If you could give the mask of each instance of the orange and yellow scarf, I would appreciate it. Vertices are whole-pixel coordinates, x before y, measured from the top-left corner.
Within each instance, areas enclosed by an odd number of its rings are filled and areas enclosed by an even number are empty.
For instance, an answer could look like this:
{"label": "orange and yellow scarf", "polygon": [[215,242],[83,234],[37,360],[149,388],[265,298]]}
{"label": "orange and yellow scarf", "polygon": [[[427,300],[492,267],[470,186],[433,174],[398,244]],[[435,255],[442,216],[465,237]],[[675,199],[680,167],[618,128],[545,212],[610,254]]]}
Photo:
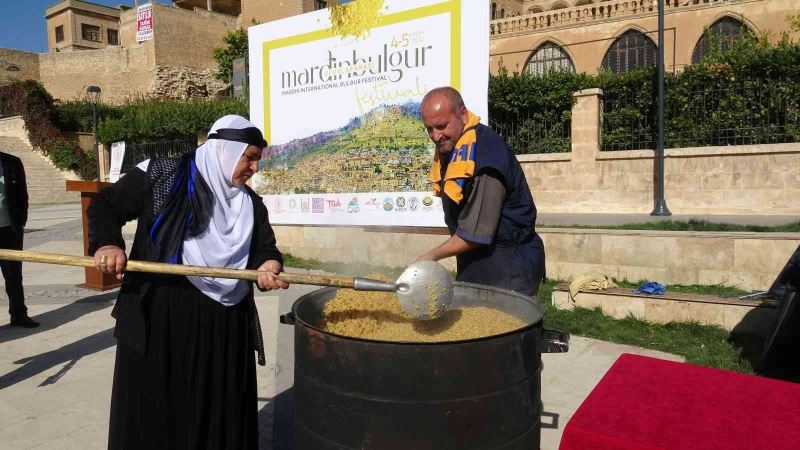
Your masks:
{"label": "orange and yellow scarf", "polygon": [[440,197],[442,193],[442,183],[445,195],[458,205],[463,198],[463,188],[467,180],[474,175],[475,167],[475,156],[477,137],[475,128],[480,123],[480,118],[471,112],[467,112],[469,116],[465,126],[465,130],[459,139],[453,151],[447,156],[450,160],[446,172],[442,178],[442,154],[436,149],[433,164],[428,178],[433,184],[433,194]]}

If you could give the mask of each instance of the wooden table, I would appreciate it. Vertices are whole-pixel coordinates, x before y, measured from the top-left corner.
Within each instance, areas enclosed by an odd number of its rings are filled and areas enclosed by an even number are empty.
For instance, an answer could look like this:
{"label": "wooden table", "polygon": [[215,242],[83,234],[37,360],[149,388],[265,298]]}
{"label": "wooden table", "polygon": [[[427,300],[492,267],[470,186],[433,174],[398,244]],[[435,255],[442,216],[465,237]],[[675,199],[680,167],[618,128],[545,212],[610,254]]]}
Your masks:
{"label": "wooden table", "polygon": [[[93,197],[104,188],[110,186],[111,183],[95,181],[66,181],[66,191],[81,192],[81,201],[83,233],[84,255],[89,256],[89,231],[88,224],[87,209]],[[85,282],[77,285],[78,287],[101,291],[107,290],[119,287],[121,283],[115,276],[101,273],[100,271],[94,268],[85,268]]]}

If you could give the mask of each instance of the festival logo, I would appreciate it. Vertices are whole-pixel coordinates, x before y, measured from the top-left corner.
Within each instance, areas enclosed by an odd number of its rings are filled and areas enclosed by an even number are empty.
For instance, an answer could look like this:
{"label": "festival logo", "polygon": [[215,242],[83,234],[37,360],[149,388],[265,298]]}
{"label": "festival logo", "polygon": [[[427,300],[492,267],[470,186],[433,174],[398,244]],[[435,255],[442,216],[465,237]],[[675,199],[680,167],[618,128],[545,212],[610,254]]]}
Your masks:
{"label": "festival logo", "polygon": [[362,203],[360,206],[366,210],[376,210],[380,208],[381,204],[378,198],[376,197],[370,197],[370,198]]}
{"label": "festival logo", "polygon": [[358,213],[360,210],[358,199],[357,197],[353,197],[351,201],[348,203],[347,208],[347,212],[350,213]]}
{"label": "festival logo", "polygon": [[408,211],[407,207],[406,206],[406,201],[405,197],[399,195],[396,199],[396,206],[395,211],[400,212],[404,212]]}
{"label": "festival logo", "polygon": [[327,199],[325,200],[327,204],[328,210],[332,212],[336,212],[343,211],[344,207],[343,209],[342,202],[337,198],[333,198],[335,199]]}
{"label": "festival logo", "polygon": [[300,209],[302,213],[308,213],[310,210],[309,203],[309,199],[307,198],[302,198],[301,200],[301,204]]}
{"label": "festival logo", "polygon": [[273,204],[274,205],[273,212],[276,213],[284,213],[285,211],[282,199],[280,198],[275,198]]}
{"label": "festival logo", "polygon": [[324,213],[325,203],[325,198],[313,197],[312,200],[312,213]]}
{"label": "festival logo", "polygon": [[431,196],[427,196],[422,199],[422,210],[425,211],[432,211],[433,209],[433,205],[434,201],[432,197]]}
{"label": "festival logo", "polygon": [[394,202],[392,198],[390,197],[385,197],[383,201],[383,209],[388,212],[388,211],[392,211],[394,208]]}
{"label": "festival logo", "polygon": [[420,206],[420,202],[418,198],[416,197],[411,197],[409,201],[409,210],[413,212],[418,210]]}
{"label": "festival logo", "polygon": [[288,208],[289,212],[294,213],[296,213],[298,209],[298,203],[296,199],[294,198],[290,198],[288,202]]}

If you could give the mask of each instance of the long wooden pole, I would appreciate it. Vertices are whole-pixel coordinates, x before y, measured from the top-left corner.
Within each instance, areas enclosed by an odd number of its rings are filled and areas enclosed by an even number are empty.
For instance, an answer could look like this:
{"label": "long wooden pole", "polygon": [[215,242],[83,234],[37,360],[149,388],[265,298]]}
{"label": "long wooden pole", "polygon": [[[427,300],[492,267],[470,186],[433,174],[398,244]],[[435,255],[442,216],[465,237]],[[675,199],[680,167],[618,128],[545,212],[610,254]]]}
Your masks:
{"label": "long wooden pole", "polygon": [[[255,270],[220,268],[161,263],[142,261],[128,260],[126,267],[126,271],[188,276],[223,278],[257,281],[259,272]],[[0,260],[28,262],[85,267],[95,267],[94,258],[87,256],[78,256],[37,252],[0,249]],[[349,288],[354,288],[354,278],[350,277],[304,274],[283,272],[277,277],[286,283]]]}

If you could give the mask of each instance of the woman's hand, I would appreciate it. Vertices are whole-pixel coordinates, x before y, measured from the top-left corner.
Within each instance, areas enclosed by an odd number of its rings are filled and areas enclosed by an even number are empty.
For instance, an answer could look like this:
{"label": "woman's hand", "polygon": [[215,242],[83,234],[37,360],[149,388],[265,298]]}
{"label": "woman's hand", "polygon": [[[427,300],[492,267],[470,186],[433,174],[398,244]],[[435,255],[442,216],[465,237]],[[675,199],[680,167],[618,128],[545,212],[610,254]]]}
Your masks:
{"label": "woman's hand", "polygon": [[102,273],[115,275],[118,280],[121,280],[126,267],[127,258],[124,250],[117,246],[112,245],[108,245],[100,248],[96,251],[94,257],[95,267]]}
{"label": "woman's hand", "polygon": [[284,289],[288,288],[288,284],[278,279],[276,276],[279,275],[282,269],[282,264],[275,260],[268,260],[258,268],[259,274],[257,284],[260,290],[265,291],[276,289]]}

